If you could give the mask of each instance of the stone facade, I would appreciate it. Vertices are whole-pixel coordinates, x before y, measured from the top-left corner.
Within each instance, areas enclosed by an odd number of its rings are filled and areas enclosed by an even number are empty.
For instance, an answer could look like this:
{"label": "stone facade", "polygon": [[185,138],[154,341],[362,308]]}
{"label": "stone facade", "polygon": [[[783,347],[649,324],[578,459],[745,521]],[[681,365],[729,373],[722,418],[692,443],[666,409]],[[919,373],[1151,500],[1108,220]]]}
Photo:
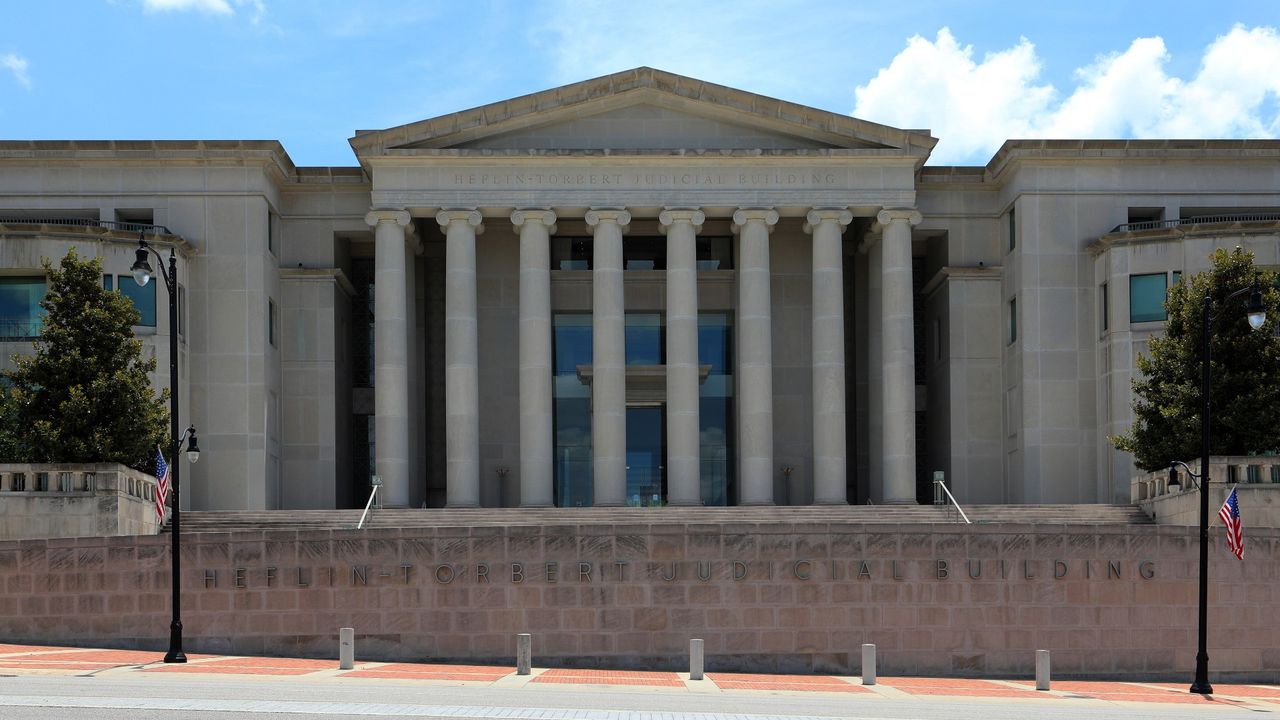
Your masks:
{"label": "stone facade", "polygon": [[[804,522],[576,524],[567,512],[564,525],[522,525],[514,514],[506,526],[383,530],[198,534],[184,539],[184,618],[187,651],[334,657],[339,627],[355,627],[361,659],[512,662],[516,632],[532,632],[535,664],[683,668],[690,637],[704,639],[710,669],[855,671],[860,644],[876,643],[881,673],[999,676],[1030,673],[1036,649],[1052,650],[1055,674],[1154,679],[1189,673],[1194,665],[1197,549],[1195,529],[1169,526],[957,525],[871,525]],[[0,633],[6,640],[159,649],[168,641],[169,539],[153,537],[0,542]],[[1230,558],[1211,567],[1209,653],[1214,677],[1280,680],[1280,638],[1272,620],[1280,610],[1276,530],[1250,528],[1244,562],[1231,559],[1215,533],[1210,556]]]}
{"label": "stone facade", "polygon": [[55,538],[148,535],[157,532],[158,524],[155,510],[156,478],[118,464],[110,463],[92,465],[26,464],[0,464],[0,539]]}

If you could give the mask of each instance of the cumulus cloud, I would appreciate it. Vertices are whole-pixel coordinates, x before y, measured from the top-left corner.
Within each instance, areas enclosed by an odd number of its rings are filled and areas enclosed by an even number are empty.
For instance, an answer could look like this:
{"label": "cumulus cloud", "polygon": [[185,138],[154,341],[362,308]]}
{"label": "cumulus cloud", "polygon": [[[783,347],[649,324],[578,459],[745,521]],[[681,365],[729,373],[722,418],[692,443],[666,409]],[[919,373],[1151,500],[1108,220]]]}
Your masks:
{"label": "cumulus cloud", "polygon": [[1280,36],[1270,27],[1247,28],[1238,25],[1206,47],[1197,73],[1190,80],[1168,75],[1165,68],[1170,56],[1162,37],[1136,38],[1126,50],[1107,55],[1075,71],[1076,86],[1065,93],[1039,80],[1042,64],[1032,43],[1023,37],[1016,46],[976,58],[972,45],[963,45],[944,27],[933,41],[917,36],[875,78],[855,89],[854,116],[901,127],[931,128],[940,139],[931,161],[944,163],[985,162],[1006,138],[1052,138],[1276,137],[1280,132]]}
{"label": "cumulus cloud", "polygon": [[31,88],[31,81],[28,72],[28,62],[26,58],[11,53],[0,56],[0,68],[4,68],[10,71],[18,82],[26,88]]}

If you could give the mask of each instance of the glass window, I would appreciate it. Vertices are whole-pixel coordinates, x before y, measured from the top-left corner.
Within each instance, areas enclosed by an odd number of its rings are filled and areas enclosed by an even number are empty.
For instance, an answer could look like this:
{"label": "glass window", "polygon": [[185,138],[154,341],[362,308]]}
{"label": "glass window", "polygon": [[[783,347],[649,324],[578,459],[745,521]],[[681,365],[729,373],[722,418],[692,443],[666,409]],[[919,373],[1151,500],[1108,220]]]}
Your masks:
{"label": "glass window", "polygon": [[105,274],[103,277],[103,286],[105,290],[110,291],[114,290],[114,280],[113,276],[109,274]]}
{"label": "glass window", "polygon": [[185,298],[185,287],[179,283],[178,287],[177,304],[177,318],[178,334],[180,338],[185,338],[185,309],[186,305]]}
{"label": "glass window", "polygon": [[701,271],[733,269],[733,237],[698,237],[696,243],[696,256],[697,270]]}
{"label": "glass window", "polygon": [[664,333],[665,329],[662,315],[655,313],[627,313],[625,317],[625,345],[626,365],[660,365],[665,362]]}
{"label": "glass window", "polygon": [[268,210],[267,233],[267,248],[270,253],[275,254],[275,241],[277,220],[277,216]]}
{"label": "glass window", "polygon": [[1009,310],[1009,322],[1008,343],[1011,344],[1017,342],[1017,312],[1016,297],[1011,299],[1008,304]]}
{"label": "glass window", "polygon": [[705,506],[727,506],[732,500],[734,489],[733,439],[734,435],[733,360],[733,336],[732,317],[727,313],[707,313],[699,315],[698,339],[699,343],[699,364],[710,366],[709,376],[699,386],[700,463],[701,497]]}
{"label": "glass window", "polygon": [[1103,283],[1100,288],[1101,292],[1101,327],[1104,332],[1109,329],[1109,287],[1107,283]]}
{"label": "glass window", "polygon": [[663,270],[666,266],[666,238],[661,236],[624,237],[623,247],[624,270]]}
{"label": "glass window", "polygon": [[1167,291],[1167,274],[1161,273],[1134,275],[1130,276],[1130,323],[1158,321],[1163,321],[1167,318],[1164,305]]}
{"label": "glass window", "polygon": [[592,255],[593,241],[591,237],[552,237],[550,243],[550,266],[552,270],[588,270],[592,268]]}
{"label": "glass window", "polygon": [[44,277],[0,277],[0,340],[23,339],[37,337],[41,330],[43,311],[39,305],[46,295],[46,283]]}
{"label": "glass window", "polygon": [[270,345],[274,347],[276,344],[276,333],[277,311],[276,306],[273,300],[269,298],[268,301],[268,340]]}
{"label": "glass window", "polygon": [[162,281],[158,276],[145,286],[139,286],[131,275],[118,275],[117,280],[119,291],[131,300],[134,306],[141,315],[140,326],[156,327],[156,285]]}
{"label": "glass window", "polygon": [[577,374],[578,365],[592,365],[592,319],[590,313],[556,313],[553,319],[553,401],[555,504],[560,507],[585,507],[593,504],[591,409],[590,391]]}
{"label": "glass window", "polygon": [[1007,215],[1008,231],[1008,249],[1011,253],[1016,247],[1016,220],[1015,211],[1012,207]]}
{"label": "glass window", "polygon": [[1172,272],[1172,278],[1171,287],[1177,285],[1181,282],[1182,276],[1182,272],[1176,270]]}

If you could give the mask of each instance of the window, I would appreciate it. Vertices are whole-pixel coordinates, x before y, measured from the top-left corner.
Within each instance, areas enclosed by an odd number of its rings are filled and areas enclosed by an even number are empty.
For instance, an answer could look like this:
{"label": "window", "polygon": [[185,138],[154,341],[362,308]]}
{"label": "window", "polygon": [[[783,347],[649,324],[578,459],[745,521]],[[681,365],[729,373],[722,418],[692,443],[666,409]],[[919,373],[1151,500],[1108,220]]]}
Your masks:
{"label": "window", "polygon": [[1103,283],[1100,287],[1101,295],[1101,328],[1104,333],[1109,330],[1109,287],[1107,283]]}
{"label": "window", "polygon": [[273,300],[268,298],[268,340],[270,345],[274,347],[276,344],[276,324],[277,313],[276,306]]}
{"label": "window", "polygon": [[662,314],[654,313],[626,313],[625,318],[625,347],[626,365],[660,365],[664,363],[664,326]]}
{"label": "window", "polygon": [[145,286],[139,286],[131,275],[119,275],[116,280],[119,291],[131,300],[141,317],[138,326],[156,327],[156,285],[163,281],[158,277],[154,279]]}
{"label": "window", "polygon": [[269,253],[275,254],[275,241],[277,220],[277,216],[268,209],[267,228],[267,249]]}
{"label": "window", "polygon": [[1017,312],[1016,297],[1009,300],[1008,306],[1009,308],[1009,319],[1008,344],[1014,344],[1017,340]]}
{"label": "window", "polygon": [[185,287],[179,283],[177,293],[177,324],[178,334],[180,338],[185,338],[185,310],[186,306],[185,293]]}
{"label": "window", "polygon": [[589,237],[553,237],[550,242],[551,270],[591,270],[593,239]]}
{"label": "window", "polygon": [[1159,273],[1135,275],[1130,275],[1130,323],[1163,321],[1167,318],[1164,306],[1167,289],[1167,274]]}
{"label": "window", "polygon": [[696,267],[697,271],[724,270],[733,268],[733,239],[729,237],[698,237],[696,241]]}
{"label": "window", "polygon": [[25,473],[13,473],[11,476],[11,490],[18,492],[22,492],[26,490],[26,477]]}
{"label": "window", "polygon": [[1011,252],[1016,248],[1016,222],[1015,211],[1012,207],[1007,215],[1008,251]]}
{"label": "window", "polygon": [[33,491],[38,492],[49,492],[49,474],[46,472],[36,472]]}
{"label": "window", "polygon": [[666,238],[662,236],[625,237],[623,244],[623,258],[625,270],[662,270],[666,268]]}
{"label": "window", "polygon": [[105,274],[103,277],[103,286],[105,290],[110,291],[114,290],[114,280],[113,276],[109,274]]}
{"label": "window", "polygon": [[1172,281],[1170,287],[1176,286],[1181,282],[1182,276],[1182,272],[1176,270],[1172,272]]}
{"label": "window", "polygon": [[46,285],[44,277],[0,277],[0,340],[20,340],[39,336],[41,328],[43,312],[39,305],[46,295]]}

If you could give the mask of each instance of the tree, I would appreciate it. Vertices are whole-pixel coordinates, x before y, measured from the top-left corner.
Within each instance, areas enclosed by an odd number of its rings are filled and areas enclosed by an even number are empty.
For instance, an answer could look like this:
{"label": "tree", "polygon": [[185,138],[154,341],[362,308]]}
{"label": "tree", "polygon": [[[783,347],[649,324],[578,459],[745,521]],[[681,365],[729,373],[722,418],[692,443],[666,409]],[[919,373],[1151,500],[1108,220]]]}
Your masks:
{"label": "tree", "polygon": [[155,447],[167,443],[167,391],[156,395],[147,376],[156,369],[155,359],[142,359],[142,342],[133,335],[132,327],[141,320],[138,312],[124,295],[103,289],[100,259],[81,260],[74,248],[62,259],[59,270],[44,260],[49,287],[41,306],[45,313],[44,324],[33,355],[15,357],[16,370],[3,373],[0,384],[11,385],[0,408],[0,430],[12,434],[8,442],[0,444],[0,460],[27,462],[118,462],[144,471],[154,471]]}
{"label": "tree", "polygon": [[[1128,434],[1110,438],[1116,448],[1133,453],[1138,467],[1147,472],[1167,468],[1175,460],[1189,461],[1201,454],[1202,311],[1206,291],[1212,297],[1211,352],[1211,455],[1242,455],[1280,448],[1280,340],[1275,333],[1280,317],[1280,293],[1275,290],[1277,274],[1253,267],[1253,254],[1237,247],[1232,253],[1219,249],[1213,253],[1209,270],[1183,280],[1169,291],[1165,304],[1168,319],[1164,335],[1151,337],[1148,354],[1139,355],[1136,363],[1139,376],[1132,381],[1134,422]],[[1226,296],[1257,281],[1261,284],[1268,321],[1260,330],[1253,331],[1247,321],[1248,292],[1228,302]]]}

